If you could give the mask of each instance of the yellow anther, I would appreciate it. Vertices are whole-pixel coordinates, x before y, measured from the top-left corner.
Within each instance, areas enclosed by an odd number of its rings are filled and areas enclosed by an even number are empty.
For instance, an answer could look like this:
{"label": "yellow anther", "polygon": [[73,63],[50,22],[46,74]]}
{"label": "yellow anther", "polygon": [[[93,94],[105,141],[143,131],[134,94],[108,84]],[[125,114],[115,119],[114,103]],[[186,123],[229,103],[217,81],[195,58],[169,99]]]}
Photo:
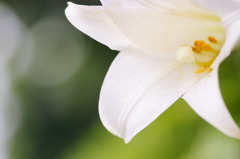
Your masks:
{"label": "yellow anther", "polygon": [[213,70],[213,68],[209,68],[208,72],[212,72]]}
{"label": "yellow anther", "polygon": [[210,51],[208,52],[212,51],[213,51],[213,50],[210,44],[205,43],[204,41],[197,40],[195,41],[194,42],[194,46],[192,47],[194,52],[198,53],[202,51]]}
{"label": "yellow anther", "polygon": [[195,46],[198,47],[202,47],[202,45],[206,42],[199,40],[195,40],[194,43]]}
{"label": "yellow anther", "polygon": [[212,43],[218,43],[218,42],[214,37],[210,36],[209,35],[208,40]]}
{"label": "yellow anther", "polygon": [[213,50],[210,44],[204,43],[201,48],[202,51],[210,51],[208,52],[212,51],[213,51]]}
{"label": "yellow anther", "polygon": [[201,49],[199,47],[193,46],[192,49],[193,52],[196,53],[200,53]]}
{"label": "yellow anther", "polygon": [[[205,72],[205,71],[211,69],[209,67],[200,67],[196,69],[195,73],[198,74]],[[212,71],[213,70],[211,70],[211,71]]]}

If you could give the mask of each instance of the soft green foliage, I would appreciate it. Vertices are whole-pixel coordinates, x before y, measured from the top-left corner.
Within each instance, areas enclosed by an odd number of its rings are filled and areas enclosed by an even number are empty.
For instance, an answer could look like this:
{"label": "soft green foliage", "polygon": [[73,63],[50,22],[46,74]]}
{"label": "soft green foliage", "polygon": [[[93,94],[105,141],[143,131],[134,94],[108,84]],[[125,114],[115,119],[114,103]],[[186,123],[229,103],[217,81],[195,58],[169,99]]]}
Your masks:
{"label": "soft green foliage", "polygon": [[109,159],[147,159],[145,158],[157,159],[161,158],[168,159],[226,159],[230,157],[232,159],[238,159],[240,154],[239,153],[240,144],[238,140],[232,139],[221,134],[209,125],[208,125],[201,119],[181,100],[180,100],[161,116],[152,124],[138,135],[127,145],[123,143],[123,141],[111,135],[98,124],[93,124],[92,127],[86,135],[84,140],[80,140],[77,145],[72,148],[63,159],[83,159],[87,158],[96,159],[100,158]]}

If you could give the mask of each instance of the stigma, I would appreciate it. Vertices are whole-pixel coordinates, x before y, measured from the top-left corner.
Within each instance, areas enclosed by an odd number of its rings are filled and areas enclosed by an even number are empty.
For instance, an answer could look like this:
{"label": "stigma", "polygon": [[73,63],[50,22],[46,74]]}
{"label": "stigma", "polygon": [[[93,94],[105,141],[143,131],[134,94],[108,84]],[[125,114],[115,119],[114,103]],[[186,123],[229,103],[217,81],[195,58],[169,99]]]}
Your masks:
{"label": "stigma", "polygon": [[197,66],[198,66],[195,72],[195,73],[199,74],[207,71],[211,72],[212,70],[211,66],[212,64],[215,60],[218,55],[219,55],[222,44],[215,38],[211,36],[209,36],[206,41],[199,40],[195,40],[192,45],[185,45],[180,48],[177,53],[176,57],[178,61],[185,63],[193,64]]}

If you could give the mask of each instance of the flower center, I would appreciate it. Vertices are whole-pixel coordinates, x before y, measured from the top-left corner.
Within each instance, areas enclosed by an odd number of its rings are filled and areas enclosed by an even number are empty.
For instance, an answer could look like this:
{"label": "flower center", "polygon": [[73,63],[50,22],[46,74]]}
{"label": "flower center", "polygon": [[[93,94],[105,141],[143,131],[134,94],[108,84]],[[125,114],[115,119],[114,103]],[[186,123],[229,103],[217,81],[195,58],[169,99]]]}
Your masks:
{"label": "flower center", "polygon": [[185,63],[189,63],[198,66],[198,67],[195,72],[196,73],[202,73],[206,71],[210,71],[212,70],[211,66],[214,61],[219,54],[221,49],[222,45],[217,39],[211,36],[209,36],[207,42],[205,41],[199,40],[195,40],[192,46],[188,45],[185,45],[180,48],[177,53],[177,60]]}

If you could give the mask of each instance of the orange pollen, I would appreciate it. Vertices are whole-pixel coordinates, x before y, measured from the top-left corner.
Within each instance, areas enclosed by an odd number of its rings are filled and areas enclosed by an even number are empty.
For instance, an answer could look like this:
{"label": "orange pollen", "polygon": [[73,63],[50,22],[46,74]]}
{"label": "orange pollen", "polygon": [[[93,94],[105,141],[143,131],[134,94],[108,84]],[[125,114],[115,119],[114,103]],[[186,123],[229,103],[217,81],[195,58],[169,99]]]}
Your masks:
{"label": "orange pollen", "polygon": [[212,43],[218,43],[218,42],[214,37],[210,36],[209,35],[208,40]]}
{"label": "orange pollen", "polygon": [[213,49],[210,44],[205,43],[205,42],[200,40],[196,40],[195,42],[194,40],[194,46],[192,48],[193,52],[198,53],[200,53],[202,51],[212,52],[213,50]]}
{"label": "orange pollen", "polygon": [[192,47],[193,52],[198,53],[200,53],[201,50],[199,50],[201,49],[195,46]]}
{"label": "orange pollen", "polygon": [[213,70],[213,68],[209,68],[208,72],[212,72]]}
{"label": "orange pollen", "polygon": [[208,70],[209,70],[210,73],[213,69],[208,67],[200,67],[196,69],[195,73],[198,74],[202,73]]}
{"label": "orange pollen", "polygon": [[213,71],[213,68],[207,67],[200,67],[196,69],[195,73],[198,74],[202,73],[206,71],[210,72],[209,73]]}
{"label": "orange pollen", "polygon": [[205,42],[200,40],[196,40],[195,39],[194,44],[196,47],[201,47]]}
{"label": "orange pollen", "polygon": [[202,49],[201,47],[202,51],[212,51],[212,47],[208,44],[204,43],[206,44],[203,44]]}

